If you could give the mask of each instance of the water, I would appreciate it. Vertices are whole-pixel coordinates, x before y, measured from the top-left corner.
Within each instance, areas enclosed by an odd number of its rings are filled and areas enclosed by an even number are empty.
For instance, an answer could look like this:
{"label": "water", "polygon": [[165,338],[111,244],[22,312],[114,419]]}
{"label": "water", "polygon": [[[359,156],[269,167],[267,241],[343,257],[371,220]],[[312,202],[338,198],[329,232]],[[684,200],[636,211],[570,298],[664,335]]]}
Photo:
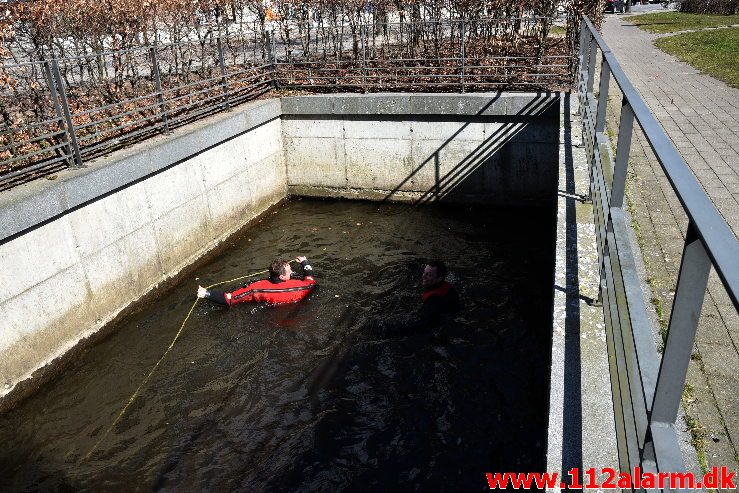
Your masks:
{"label": "water", "polygon": [[[296,200],[284,203],[234,241],[228,251],[207,261],[183,282],[122,323],[116,333],[85,354],[64,375],[0,419],[0,490],[217,491],[484,491],[486,471],[543,471],[545,464],[553,243],[553,212],[540,209],[522,211],[480,207],[424,206]],[[228,309],[207,303],[198,304],[181,337],[131,407],[87,461],[83,458],[107,429],[143,379],[169,345],[191,305],[198,282],[207,285],[263,269],[275,255],[307,255],[318,272],[320,287],[300,304],[275,307],[243,305]],[[386,340],[377,336],[381,328],[411,316],[420,304],[420,275],[424,259],[444,258],[463,301],[463,312],[454,323],[434,333]]]}

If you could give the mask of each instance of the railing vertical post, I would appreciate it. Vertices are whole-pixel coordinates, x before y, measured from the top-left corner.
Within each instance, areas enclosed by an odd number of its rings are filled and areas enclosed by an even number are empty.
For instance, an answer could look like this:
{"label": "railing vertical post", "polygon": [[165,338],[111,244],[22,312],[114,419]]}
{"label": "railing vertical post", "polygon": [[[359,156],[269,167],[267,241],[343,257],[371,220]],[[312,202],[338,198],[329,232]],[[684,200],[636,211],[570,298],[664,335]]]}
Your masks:
{"label": "railing vertical post", "polygon": [[224,98],[224,104],[226,110],[230,109],[229,93],[228,86],[228,80],[223,51],[222,40],[220,34],[216,37],[217,52],[218,50],[219,65],[221,76],[221,84],[223,88]]}
{"label": "railing vertical post", "polygon": [[465,64],[466,60],[465,37],[465,23],[462,19],[460,29],[460,36],[461,66],[461,71],[460,80],[463,94],[465,91]]}
{"label": "railing vertical post", "polygon": [[624,97],[622,101],[618,139],[611,192],[611,201],[610,206],[619,208],[623,207],[627,170],[633,131],[634,112],[628,100]]}
{"label": "railing vertical post", "polygon": [[360,35],[362,47],[362,82],[364,93],[368,92],[367,85],[367,72],[366,49],[366,45],[365,38],[366,28],[363,22],[360,26]]}
{"label": "railing vertical post", "polygon": [[603,132],[605,128],[606,117],[608,97],[610,82],[610,68],[606,60],[604,55],[602,59],[600,77],[598,103],[596,116],[595,131],[596,135]]}
{"label": "railing vertical post", "polygon": [[163,94],[160,74],[156,51],[156,46],[151,46],[149,49],[150,58],[152,66],[152,73],[154,80],[162,121],[164,133],[168,133],[169,131],[168,118]]}
{"label": "railing vertical post", "polygon": [[579,63],[577,68],[578,72],[584,70],[585,63],[586,43],[586,34],[588,27],[585,21],[585,18],[583,17],[580,24],[580,37],[578,59]]}
{"label": "railing vertical post", "polygon": [[691,356],[698,323],[705,295],[711,262],[692,221],[688,227],[667,336],[656,385],[654,399],[651,408],[650,423],[675,423]]}
{"label": "railing vertical post", "polygon": [[59,99],[67,129],[67,134],[69,138],[76,167],[84,167],[77,139],[67,98],[65,86],[60,74],[58,63],[56,59],[51,59],[51,66],[54,82],[57,86]]}
{"label": "railing vertical post", "polygon": [[66,127],[64,114],[60,102],[55,82],[50,65],[48,61],[44,61],[43,66],[56,116],[57,116],[59,129],[63,132],[65,143],[66,143],[64,151],[66,155],[68,165],[72,167],[75,163],[71,145],[71,140],[68,131]]}
{"label": "railing vertical post", "polygon": [[267,33],[269,48],[268,46],[270,59],[273,70],[273,74],[274,87],[278,89],[280,87],[280,83],[276,53],[276,47],[274,29],[268,30],[266,31]]}
{"label": "railing vertical post", "polygon": [[595,70],[597,51],[598,46],[592,33],[588,32],[589,46],[588,63],[588,72],[587,85],[586,92],[589,94],[593,92]]}
{"label": "railing vertical post", "polygon": [[587,93],[581,85],[583,84],[587,76],[586,67],[586,53],[589,53],[588,36],[587,36],[589,28],[583,15],[581,20],[580,29],[580,38],[578,60],[578,64],[576,72],[576,82],[575,82],[578,93],[578,114],[584,117]]}

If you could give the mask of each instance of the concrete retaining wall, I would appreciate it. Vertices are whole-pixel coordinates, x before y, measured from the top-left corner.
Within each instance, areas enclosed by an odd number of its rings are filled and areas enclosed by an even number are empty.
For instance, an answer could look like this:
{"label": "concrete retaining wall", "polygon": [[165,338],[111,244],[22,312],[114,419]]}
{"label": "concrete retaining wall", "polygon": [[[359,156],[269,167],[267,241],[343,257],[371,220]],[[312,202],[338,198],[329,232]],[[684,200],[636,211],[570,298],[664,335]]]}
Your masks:
{"label": "concrete retaining wall", "polygon": [[359,95],[295,97],[254,102],[91,163],[88,168],[63,172],[55,181],[40,180],[0,194],[0,392],[0,398],[33,373],[93,333],[152,288],[169,279],[261,212],[290,193],[303,195],[421,201],[440,199],[515,204],[554,203],[557,180],[559,129],[558,95],[496,94],[463,95]]}
{"label": "concrete retaining wall", "polygon": [[366,96],[316,96],[283,98],[283,131],[289,191],[301,195],[357,197],[375,199],[422,201],[441,199],[511,205],[553,203],[556,189],[559,134],[559,99],[557,95],[541,94],[495,94],[429,95],[389,94]]}
{"label": "concrete retaining wall", "polygon": [[97,160],[89,168],[66,173],[54,181],[43,180],[0,195],[0,222],[4,239],[0,247],[1,280],[0,301],[0,384],[4,395],[17,383],[94,332],[132,302],[197,259],[231,233],[287,195],[278,100],[254,103],[235,113],[221,115],[135,147],[110,159]]}

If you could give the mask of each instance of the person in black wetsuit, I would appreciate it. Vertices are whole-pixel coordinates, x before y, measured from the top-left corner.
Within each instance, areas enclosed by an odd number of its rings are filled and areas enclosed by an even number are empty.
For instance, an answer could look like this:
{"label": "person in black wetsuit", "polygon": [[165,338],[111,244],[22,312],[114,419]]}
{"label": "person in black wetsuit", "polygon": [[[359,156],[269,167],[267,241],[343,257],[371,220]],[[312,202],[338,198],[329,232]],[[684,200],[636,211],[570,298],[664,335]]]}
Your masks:
{"label": "person in black wetsuit", "polygon": [[458,313],[460,305],[458,293],[452,285],[446,281],[447,269],[442,261],[432,261],[425,265],[421,279],[423,290],[421,297],[422,304],[416,316],[404,323],[395,323],[380,330],[381,336],[386,338],[391,337],[400,337],[415,334],[429,332],[451,319]]}
{"label": "person in black wetsuit", "polygon": [[459,312],[459,297],[455,289],[450,283],[446,281],[447,269],[443,262],[439,261],[431,261],[424,268],[421,281],[423,288],[422,299],[423,303],[418,315],[418,323],[426,328],[432,328],[437,326],[446,320],[454,317]]}

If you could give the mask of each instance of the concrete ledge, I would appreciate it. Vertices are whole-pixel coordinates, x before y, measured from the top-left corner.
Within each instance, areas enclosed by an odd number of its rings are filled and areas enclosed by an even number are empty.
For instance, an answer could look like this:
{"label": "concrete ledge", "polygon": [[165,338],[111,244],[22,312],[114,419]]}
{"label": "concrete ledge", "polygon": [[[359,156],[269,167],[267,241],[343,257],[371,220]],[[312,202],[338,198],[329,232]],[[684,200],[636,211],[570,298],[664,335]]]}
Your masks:
{"label": "concrete ledge", "polygon": [[559,112],[557,102],[560,94],[554,93],[515,93],[493,92],[494,93],[454,94],[437,94],[433,93],[403,94],[384,93],[380,94],[354,94],[301,96],[282,98],[282,116],[317,115],[428,115],[459,116],[486,116],[543,115],[542,109],[551,108],[547,116],[557,118]]}
{"label": "concrete ledge", "polygon": [[547,471],[557,472],[564,478],[572,467],[586,469],[592,467],[599,471],[604,467],[619,468],[609,364],[602,307],[592,302],[598,295],[600,275],[592,205],[584,203],[578,198],[588,193],[589,185],[588,164],[584,149],[572,146],[571,142],[580,140],[580,124],[566,98],[562,103],[562,124],[560,143],[555,276],[553,280],[553,309],[550,390],[549,429],[547,448]]}

